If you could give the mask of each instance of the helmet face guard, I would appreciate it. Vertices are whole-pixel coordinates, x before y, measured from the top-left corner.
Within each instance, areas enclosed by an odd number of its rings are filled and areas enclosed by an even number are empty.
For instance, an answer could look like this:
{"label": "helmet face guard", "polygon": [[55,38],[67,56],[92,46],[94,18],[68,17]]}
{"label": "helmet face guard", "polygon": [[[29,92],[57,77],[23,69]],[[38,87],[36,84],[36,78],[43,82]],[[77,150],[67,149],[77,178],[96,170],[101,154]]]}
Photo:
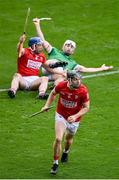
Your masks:
{"label": "helmet face guard", "polygon": [[40,37],[33,37],[31,38],[30,38],[28,42],[28,46],[31,47],[34,45],[40,44],[41,46],[43,43],[43,42]]}
{"label": "helmet face guard", "polygon": [[72,71],[67,71],[67,79],[71,79],[76,78],[77,79],[81,79],[81,77],[82,77],[80,73],[74,70],[70,70]]}
{"label": "helmet face guard", "polygon": [[72,71],[68,71],[67,74],[67,78],[69,86],[70,89],[74,89],[79,87],[81,83],[81,77],[80,73],[73,70]]}

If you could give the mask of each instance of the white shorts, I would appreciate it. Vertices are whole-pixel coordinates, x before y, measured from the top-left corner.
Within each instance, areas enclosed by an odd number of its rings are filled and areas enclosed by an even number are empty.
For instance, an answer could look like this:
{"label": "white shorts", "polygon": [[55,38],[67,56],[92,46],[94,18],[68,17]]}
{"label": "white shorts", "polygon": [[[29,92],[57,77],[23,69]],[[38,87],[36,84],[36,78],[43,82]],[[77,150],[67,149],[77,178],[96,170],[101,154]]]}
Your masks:
{"label": "white shorts", "polygon": [[79,122],[69,123],[68,123],[64,117],[58,113],[56,112],[55,116],[55,120],[58,121],[62,121],[64,124],[68,133],[74,135],[76,133],[79,126]]}
{"label": "white shorts", "polygon": [[40,78],[37,76],[23,76],[23,80],[24,79],[26,84],[26,88],[24,89],[28,90],[30,87],[32,83],[33,82],[38,79]]}

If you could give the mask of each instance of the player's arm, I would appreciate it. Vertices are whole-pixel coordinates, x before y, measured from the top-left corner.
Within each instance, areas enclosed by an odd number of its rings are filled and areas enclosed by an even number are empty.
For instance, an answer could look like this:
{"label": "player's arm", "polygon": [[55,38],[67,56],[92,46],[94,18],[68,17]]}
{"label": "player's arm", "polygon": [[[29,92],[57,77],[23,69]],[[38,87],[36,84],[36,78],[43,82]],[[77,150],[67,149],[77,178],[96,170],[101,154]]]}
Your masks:
{"label": "player's arm", "polygon": [[67,119],[69,123],[75,122],[76,119],[82,116],[88,112],[90,107],[90,101],[86,101],[88,102],[83,103],[83,108],[77,113],[73,115],[68,117],[68,119]]}
{"label": "player's arm", "polygon": [[113,66],[106,66],[104,63],[101,67],[95,68],[88,68],[84,66],[80,65],[76,65],[78,66],[74,69],[77,71],[82,72],[96,72],[109,70],[113,68]]}
{"label": "player's arm", "polygon": [[17,46],[18,57],[20,58],[24,53],[24,47],[23,49],[24,42],[26,38],[26,35],[24,33],[20,38],[18,43]]}
{"label": "player's arm", "polygon": [[53,47],[52,46],[49,42],[46,41],[43,33],[41,29],[40,23],[40,19],[36,18],[34,18],[33,20],[33,24],[34,23],[37,35],[38,36],[40,37],[43,42],[43,46],[47,53],[50,53]]}
{"label": "player's arm", "polygon": [[47,110],[51,105],[55,98],[57,93],[55,91],[55,87],[51,92],[47,100],[45,106],[44,104],[44,108],[43,106],[41,110],[43,111],[47,111]]}

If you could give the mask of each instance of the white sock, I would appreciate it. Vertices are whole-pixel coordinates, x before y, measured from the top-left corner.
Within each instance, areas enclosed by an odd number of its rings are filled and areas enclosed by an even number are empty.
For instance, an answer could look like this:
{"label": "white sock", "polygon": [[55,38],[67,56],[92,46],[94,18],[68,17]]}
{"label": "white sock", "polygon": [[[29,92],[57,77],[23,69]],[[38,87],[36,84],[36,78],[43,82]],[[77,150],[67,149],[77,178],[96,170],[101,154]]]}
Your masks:
{"label": "white sock", "polygon": [[57,164],[58,166],[58,160],[54,160],[53,164]]}
{"label": "white sock", "polygon": [[44,96],[45,93],[43,92],[39,92],[40,97],[41,96]]}
{"label": "white sock", "polygon": [[68,149],[67,152],[64,148],[63,152],[66,153],[70,152],[69,151]]}

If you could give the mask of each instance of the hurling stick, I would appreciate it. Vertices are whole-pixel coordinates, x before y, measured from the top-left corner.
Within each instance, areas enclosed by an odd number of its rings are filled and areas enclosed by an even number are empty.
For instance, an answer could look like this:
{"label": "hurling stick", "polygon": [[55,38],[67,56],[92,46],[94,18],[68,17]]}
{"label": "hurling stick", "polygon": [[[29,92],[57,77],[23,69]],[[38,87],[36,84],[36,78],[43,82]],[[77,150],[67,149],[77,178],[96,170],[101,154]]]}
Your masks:
{"label": "hurling stick", "polygon": [[[26,30],[28,22],[28,20],[30,13],[30,6],[27,10],[27,12],[24,26],[23,32],[24,36],[26,34]],[[21,57],[22,50],[23,46],[23,44],[22,42],[19,46],[18,57]]]}
{"label": "hurling stick", "polygon": [[48,107],[45,111],[41,110],[37,112],[32,114],[32,115],[29,116],[30,118],[42,113],[52,108],[53,108],[53,106],[49,106],[51,107]]}

